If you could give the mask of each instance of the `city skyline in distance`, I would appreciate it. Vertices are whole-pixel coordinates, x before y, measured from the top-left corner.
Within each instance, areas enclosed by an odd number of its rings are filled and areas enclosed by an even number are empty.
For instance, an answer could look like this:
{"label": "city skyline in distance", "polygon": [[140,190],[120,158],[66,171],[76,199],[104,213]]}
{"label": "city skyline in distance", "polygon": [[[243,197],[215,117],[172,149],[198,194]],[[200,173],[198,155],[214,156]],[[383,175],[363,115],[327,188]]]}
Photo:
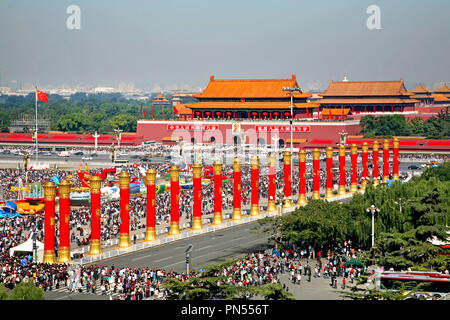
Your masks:
{"label": "city skyline in distance", "polygon": [[182,1],[132,1],[127,3],[104,1],[77,1],[81,15],[80,30],[69,30],[65,23],[70,15],[65,12],[72,3],[66,1],[50,2],[6,1],[0,2],[0,39],[3,45],[0,54],[0,70],[3,85],[15,80],[23,85],[27,83],[44,87],[57,87],[64,84],[69,87],[86,86],[119,88],[121,84],[132,84],[137,89],[148,91],[193,90],[206,87],[210,75],[220,78],[286,78],[295,73],[302,90],[325,90],[331,80],[339,81],[345,77],[354,81],[404,79],[409,90],[420,82],[432,89],[447,81],[450,62],[447,58],[450,46],[445,39],[450,22],[446,17],[450,3],[437,0],[432,5],[414,0],[401,2],[377,1],[381,14],[381,30],[369,30],[365,24],[369,16],[366,11],[373,1],[350,1],[344,6],[333,1],[323,1],[319,3],[302,3],[295,1],[247,1],[243,3],[236,1],[221,2],[197,0],[186,3]]}

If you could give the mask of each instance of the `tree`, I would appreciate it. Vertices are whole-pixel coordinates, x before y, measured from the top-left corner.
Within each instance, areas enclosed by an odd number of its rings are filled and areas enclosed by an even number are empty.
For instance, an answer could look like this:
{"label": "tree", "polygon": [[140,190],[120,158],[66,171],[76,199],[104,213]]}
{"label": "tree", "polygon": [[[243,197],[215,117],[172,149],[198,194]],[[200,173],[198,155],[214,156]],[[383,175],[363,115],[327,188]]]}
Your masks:
{"label": "tree", "polygon": [[8,294],[5,289],[3,284],[0,284],[0,301],[3,300],[7,300],[9,296],[8,295]]}
{"label": "tree", "polygon": [[12,291],[10,297],[9,295],[9,300],[45,300],[45,297],[43,289],[41,288],[36,287],[34,283],[31,281],[27,281],[29,282],[21,282],[18,284],[16,286]]}
{"label": "tree", "polygon": [[126,114],[120,114],[110,119],[110,124],[112,128],[119,128],[123,130],[125,132],[135,132],[136,130],[137,124],[137,120],[134,116]]}

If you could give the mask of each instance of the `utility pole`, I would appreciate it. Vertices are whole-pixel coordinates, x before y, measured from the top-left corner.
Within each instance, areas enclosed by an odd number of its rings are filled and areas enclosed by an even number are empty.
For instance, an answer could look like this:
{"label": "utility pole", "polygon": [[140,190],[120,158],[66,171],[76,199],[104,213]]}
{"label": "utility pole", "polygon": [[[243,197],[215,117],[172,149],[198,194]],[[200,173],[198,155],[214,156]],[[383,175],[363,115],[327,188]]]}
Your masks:
{"label": "utility pole", "polygon": [[190,243],[185,252],[186,256],[186,267],[187,273],[188,275],[191,271],[191,261],[190,254],[193,248],[193,245],[191,244]]}

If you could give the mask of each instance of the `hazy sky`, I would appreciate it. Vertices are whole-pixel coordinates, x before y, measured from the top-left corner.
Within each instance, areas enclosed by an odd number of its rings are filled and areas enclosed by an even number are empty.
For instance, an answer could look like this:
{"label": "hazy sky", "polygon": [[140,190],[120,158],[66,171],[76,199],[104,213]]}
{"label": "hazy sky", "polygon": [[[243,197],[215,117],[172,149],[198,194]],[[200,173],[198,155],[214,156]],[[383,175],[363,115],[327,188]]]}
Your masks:
{"label": "hazy sky", "polygon": [[[295,73],[301,88],[317,84],[326,89],[330,80],[342,80],[345,74],[351,80],[396,80],[402,78],[409,84],[421,82],[428,84],[450,80],[449,0],[307,0],[85,0],[0,0],[0,70],[4,82],[13,79],[45,85],[88,84],[116,86],[121,82],[134,82],[138,88],[168,87],[172,85],[207,86],[210,74],[220,78],[286,78]],[[65,26],[69,15],[65,12],[69,5],[78,5],[81,10],[81,30],[70,30]],[[366,24],[369,15],[365,12],[369,5],[378,5],[381,10],[381,29],[369,30]]]}

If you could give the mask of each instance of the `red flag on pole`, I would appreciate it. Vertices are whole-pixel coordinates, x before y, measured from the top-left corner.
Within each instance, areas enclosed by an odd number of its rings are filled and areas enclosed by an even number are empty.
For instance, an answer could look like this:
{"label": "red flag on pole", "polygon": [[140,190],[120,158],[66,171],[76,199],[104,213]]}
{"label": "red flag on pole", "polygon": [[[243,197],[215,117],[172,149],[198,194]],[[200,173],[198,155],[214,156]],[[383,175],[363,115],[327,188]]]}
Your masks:
{"label": "red flag on pole", "polygon": [[44,101],[42,102],[48,103],[48,94],[44,92],[37,90],[36,93],[36,100],[39,101]]}
{"label": "red flag on pole", "polygon": [[144,106],[143,109],[144,118],[146,118],[146,114]]}
{"label": "red flag on pole", "polygon": [[164,116],[164,104],[162,107],[162,116]]}
{"label": "red flag on pole", "polygon": [[174,114],[177,114],[177,110],[175,106],[174,105],[173,110]]}
{"label": "red flag on pole", "polygon": [[152,117],[154,118],[155,117],[154,106],[152,103]]}

